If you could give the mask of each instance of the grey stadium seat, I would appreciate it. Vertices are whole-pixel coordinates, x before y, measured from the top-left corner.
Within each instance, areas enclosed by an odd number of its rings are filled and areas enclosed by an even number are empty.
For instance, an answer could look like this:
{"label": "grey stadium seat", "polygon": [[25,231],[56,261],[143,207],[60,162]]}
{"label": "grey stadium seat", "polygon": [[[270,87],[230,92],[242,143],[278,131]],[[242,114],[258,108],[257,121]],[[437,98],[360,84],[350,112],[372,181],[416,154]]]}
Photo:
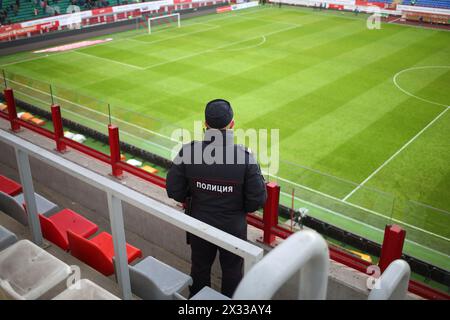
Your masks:
{"label": "grey stadium seat", "polygon": [[[47,217],[49,217],[60,210],[58,206],[54,203],[50,201],[42,196],[36,193],[35,192],[35,196],[37,208],[38,213],[43,215]],[[21,205],[25,202],[23,193],[19,194],[13,198]]]}
{"label": "grey stadium seat", "polygon": [[231,300],[230,298],[222,294],[207,286],[204,286],[198,293],[193,296],[190,300]]}
{"label": "grey stadium seat", "polygon": [[28,225],[28,218],[26,213],[23,207],[12,197],[5,193],[1,192],[0,193],[0,211],[1,211],[10,216],[14,219],[18,221],[20,223],[24,225]]}
{"label": "grey stadium seat", "polygon": [[168,300],[177,299],[176,295],[192,283],[191,277],[164,263],[150,256],[133,266],[129,266],[131,285],[132,292],[144,300]]}
{"label": "grey stadium seat", "polygon": [[31,300],[36,299],[61,282],[71,273],[71,268],[63,262],[28,240],[21,240],[0,252],[0,300],[4,299]]}
{"label": "grey stadium seat", "polygon": [[5,249],[16,242],[17,242],[17,236],[12,232],[0,225],[0,251],[1,251]]}

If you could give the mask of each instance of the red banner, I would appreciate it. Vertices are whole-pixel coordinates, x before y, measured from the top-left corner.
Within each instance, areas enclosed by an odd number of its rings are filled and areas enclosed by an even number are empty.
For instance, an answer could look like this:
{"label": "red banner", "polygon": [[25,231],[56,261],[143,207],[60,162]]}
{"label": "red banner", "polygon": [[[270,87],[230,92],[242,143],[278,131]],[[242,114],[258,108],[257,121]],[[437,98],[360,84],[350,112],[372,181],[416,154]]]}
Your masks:
{"label": "red banner", "polygon": [[26,36],[29,33],[35,33],[41,31],[47,31],[51,29],[57,29],[59,25],[58,21],[53,21],[55,22],[49,22],[35,25],[28,27],[23,27],[22,28],[20,24],[17,24],[6,26],[0,28],[0,40],[8,39],[10,37]]}
{"label": "red banner", "polygon": [[216,9],[216,13],[221,13],[225,12],[232,11],[232,10],[231,6],[227,6],[225,7],[220,7]]}
{"label": "red banner", "polygon": [[91,11],[94,16],[98,15],[102,15],[106,14],[111,13],[113,12],[113,8],[111,7],[106,7],[108,8],[104,8],[94,9]]}
{"label": "red banner", "polygon": [[183,4],[190,3],[193,1],[191,0],[174,0],[174,2],[172,2],[176,5],[177,4]]}
{"label": "red banner", "polygon": [[343,10],[344,8],[344,6],[343,5],[329,4],[328,7],[330,9]]}
{"label": "red banner", "polygon": [[374,2],[362,0],[356,0],[355,4],[358,6],[375,6],[379,7],[383,9],[386,7],[386,3],[378,2]]}
{"label": "red banner", "polygon": [[21,28],[21,26],[18,22],[17,24],[8,25],[4,26],[0,26],[0,33],[2,34],[7,32],[11,32],[12,30],[16,30]]}

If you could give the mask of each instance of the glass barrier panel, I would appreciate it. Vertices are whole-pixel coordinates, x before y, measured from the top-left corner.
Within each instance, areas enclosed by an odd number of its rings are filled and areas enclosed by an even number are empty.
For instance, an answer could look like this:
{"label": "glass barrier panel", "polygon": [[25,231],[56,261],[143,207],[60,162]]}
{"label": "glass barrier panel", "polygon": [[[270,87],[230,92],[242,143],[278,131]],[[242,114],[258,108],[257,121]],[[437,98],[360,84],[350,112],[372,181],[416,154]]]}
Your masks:
{"label": "glass barrier panel", "polygon": [[394,222],[406,230],[406,242],[404,248],[404,253],[412,256],[439,267],[450,272],[450,212],[415,201],[405,201],[404,212],[403,216],[395,218]]}
{"label": "glass barrier panel", "polygon": [[123,108],[115,106],[111,106],[111,121],[120,128],[120,140],[171,161],[172,159],[172,153],[179,150],[181,146],[181,142],[172,138],[172,133],[179,128],[161,120]]}
{"label": "glass barrier panel", "polygon": [[109,113],[108,104],[98,99],[81,94],[71,89],[67,89],[60,86],[56,86],[52,85],[52,90],[54,103],[60,105],[63,118],[82,125],[105,135],[108,135]]}

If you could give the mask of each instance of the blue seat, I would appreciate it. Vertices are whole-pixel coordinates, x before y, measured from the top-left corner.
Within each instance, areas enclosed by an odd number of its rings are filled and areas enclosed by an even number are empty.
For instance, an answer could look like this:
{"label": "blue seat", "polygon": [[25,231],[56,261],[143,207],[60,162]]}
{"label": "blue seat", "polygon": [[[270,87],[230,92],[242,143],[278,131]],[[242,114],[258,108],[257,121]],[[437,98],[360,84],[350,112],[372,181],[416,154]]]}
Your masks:
{"label": "blue seat", "polygon": [[15,234],[4,227],[0,225],[0,251],[1,251],[8,247],[16,242],[17,242],[17,237]]}

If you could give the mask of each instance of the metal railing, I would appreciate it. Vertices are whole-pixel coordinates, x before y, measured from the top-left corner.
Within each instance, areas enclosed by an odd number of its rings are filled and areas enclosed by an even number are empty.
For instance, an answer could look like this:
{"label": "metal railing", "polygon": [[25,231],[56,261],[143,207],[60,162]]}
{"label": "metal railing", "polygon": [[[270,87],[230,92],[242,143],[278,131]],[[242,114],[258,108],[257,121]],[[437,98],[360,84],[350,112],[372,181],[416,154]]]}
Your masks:
{"label": "metal railing", "polygon": [[30,221],[30,227],[33,241],[40,246],[43,242],[41,230],[37,213],[31,171],[29,161],[29,156],[37,159],[106,193],[108,201],[109,215],[114,246],[116,273],[123,299],[132,299],[126,250],[126,244],[122,208],[122,201],[142,210],[147,213],[212,243],[243,258],[245,273],[262,258],[264,252],[261,248],[184,214],[172,208],[103,176],[65,159],[4,130],[0,130],[0,141],[14,147],[16,154],[17,162]]}
{"label": "metal railing", "polygon": [[251,299],[259,299],[264,300],[271,299],[276,292],[288,281],[296,275],[298,292],[298,299],[308,299],[323,300],[326,298],[329,268],[329,255],[327,243],[317,232],[310,230],[305,230],[292,235],[268,254],[257,264],[247,274],[240,283],[232,299],[244,300]]}
{"label": "metal railing", "polygon": [[369,300],[401,300],[405,299],[408,289],[408,285],[411,271],[408,263],[403,260],[399,259],[392,262],[389,266],[383,273],[379,279],[375,283],[375,285],[368,297]]}

